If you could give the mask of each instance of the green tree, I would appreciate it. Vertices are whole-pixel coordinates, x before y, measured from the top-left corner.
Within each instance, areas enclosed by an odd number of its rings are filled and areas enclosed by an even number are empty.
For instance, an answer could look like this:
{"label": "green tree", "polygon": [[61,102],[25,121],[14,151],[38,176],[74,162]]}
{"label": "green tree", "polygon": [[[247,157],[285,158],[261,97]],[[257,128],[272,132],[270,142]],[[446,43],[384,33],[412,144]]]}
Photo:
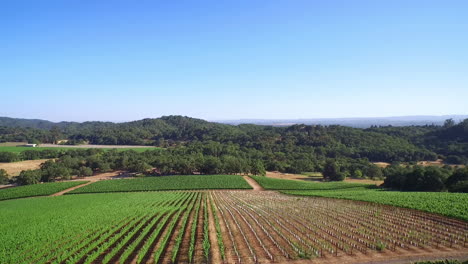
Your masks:
{"label": "green tree", "polygon": [[82,177],[85,176],[91,176],[93,175],[93,171],[92,169],[88,167],[83,166],[78,169],[78,176]]}
{"label": "green tree", "polygon": [[251,165],[251,172],[253,175],[257,175],[264,176],[266,175],[266,171],[262,161],[260,160],[255,160]]}
{"label": "green tree", "polygon": [[129,166],[130,171],[140,173],[146,173],[152,169],[152,166],[151,166],[147,163],[143,161],[137,161]]}
{"label": "green tree", "polygon": [[328,159],[325,164],[324,166],[323,173],[322,171],[324,179],[329,180],[334,180],[338,178],[339,171],[339,167],[337,164],[335,160]]}
{"label": "green tree", "polygon": [[359,178],[357,179],[363,178],[363,174],[361,170],[357,169],[355,170],[354,171],[352,177],[355,178]]}
{"label": "green tree", "polygon": [[449,191],[454,192],[468,192],[468,168],[466,167],[464,168],[455,170],[453,174],[447,179],[446,184]]}
{"label": "green tree", "polygon": [[28,185],[35,184],[39,183],[41,178],[42,174],[40,170],[27,170],[25,171],[21,171],[20,175],[17,178],[16,176],[16,181],[18,185]]}
{"label": "green tree", "polygon": [[5,184],[7,184],[9,181],[8,172],[7,174],[6,170],[2,169],[0,169],[0,185]]}
{"label": "green tree", "polygon": [[41,165],[41,172],[42,174],[41,181],[46,182],[53,182],[57,180],[58,179],[70,179],[71,175],[71,169],[68,168],[62,164],[53,160],[49,160],[47,161]]}
{"label": "green tree", "polygon": [[19,155],[17,153],[4,151],[5,152],[0,152],[0,162],[12,162],[19,161]]}
{"label": "green tree", "polygon": [[366,176],[374,180],[375,179],[379,179],[383,178],[383,174],[381,169],[377,166],[376,165],[372,165],[368,167],[366,172]]}
{"label": "green tree", "polygon": [[206,156],[205,155],[203,164],[201,168],[201,172],[205,174],[217,174],[221,171],[222,167],[222,164],[218,158],[211,156]]}
{"label": "green tree", "polygon": [[445,120],[444,124],[444,128],[449,128],[455,126],[455,121],[451,118],[446,120]]}

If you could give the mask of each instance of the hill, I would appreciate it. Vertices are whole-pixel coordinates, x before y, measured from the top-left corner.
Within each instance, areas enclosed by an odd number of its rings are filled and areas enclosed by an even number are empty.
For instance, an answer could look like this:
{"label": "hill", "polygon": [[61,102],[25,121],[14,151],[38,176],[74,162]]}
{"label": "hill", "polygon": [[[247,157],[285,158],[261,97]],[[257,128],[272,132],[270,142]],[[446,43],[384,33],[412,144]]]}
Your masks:
{"label": "hill", "polygon": [[[467,161],[466,121],[457,124],[453,122],[442,126],[419,126],[397,127],[389,126],[364,129],[335,125],[326,126],[316,125],[294,125],[285,127],[263,126],[250,124],[234,125],[223,124],[182,116],[165,116],[158,118],[119,123],[105,122],[64,122],[56,123],[38,120],[24,120],[0,119],[0,141],[26,141],[40,143],[53,143],[64,139],[68,140],[67,144],[139,145],[157,146],[174,149],[174,158],[197,153],[228,161],[232,157],[243,160],[240,164],[247,162],[251,164],[255,160],[262,160],[263,166],[269,170],[290,172],[321,171],[326,159],[332,158],[339,161],[340,165],[354,171],[358,169],[363,170],[370,166],[368,161],[405,162],[428,160],[434,160],[439,157],[462,163]],[[197,156],[193,160],[202,161],[203,159]],[[242,165],[232,165],[240,168]],[[24,127],[30,125],[36,127]]]}

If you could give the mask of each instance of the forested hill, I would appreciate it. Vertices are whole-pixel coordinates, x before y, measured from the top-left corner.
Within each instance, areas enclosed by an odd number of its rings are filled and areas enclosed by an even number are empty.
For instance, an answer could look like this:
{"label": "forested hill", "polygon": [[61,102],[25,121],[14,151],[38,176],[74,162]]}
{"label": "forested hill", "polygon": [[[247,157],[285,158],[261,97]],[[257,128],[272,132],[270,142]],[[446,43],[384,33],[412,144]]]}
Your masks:
{"label": "forested hill", "polygon": [[365,158],[374,161],[404,161],[433,160],[437,158],[437,154],[455,156],[462,161],[466,160],[468,156],[467,140],[468,120],[458,124],[450,123],[442,126],[380,127],[363,129],[340,126],[318,126],[296,125],[285,127],[279,127],[252,125],[231,125],[209,122],[204,120],[179,116],[165,116],[160,118],[121,123],[101,122],[86,122],[82,123],[70,122],[55,123],[47,121],[4,118],[0,118],[0,141],[24,141],[44,143],[51,143],[61,139],[68,139],[68,144],[79,144],[84,143],[118,145],[152,145],[165,147],[174,146],[185,146],[198,143],[230,145],[239,148],[254,149],[273,156],[277,159],[281,159],[280,155],[289,155],[314,158],[321,157],[338,158],[343,157],[356,159]]}
{"label": "forested hill", "polygon": [[393,127],[389,126],[383,127],[375,127],[367,129],[367,131],[382,133],[396,137],[402,138],[407,140],[415,145],[422,147],[442,155],[446,157],[446,162],[457,164],[468,162],[468,119],[465,120],[457,124],[452,120],[447,120],[443,126],[421,126],[399,127]]}

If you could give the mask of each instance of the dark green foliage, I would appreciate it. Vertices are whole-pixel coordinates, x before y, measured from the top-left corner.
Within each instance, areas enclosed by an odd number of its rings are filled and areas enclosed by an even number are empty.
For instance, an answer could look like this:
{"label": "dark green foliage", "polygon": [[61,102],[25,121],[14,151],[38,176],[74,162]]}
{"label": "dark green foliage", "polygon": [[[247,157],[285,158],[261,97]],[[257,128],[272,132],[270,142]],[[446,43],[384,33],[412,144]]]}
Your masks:
{"label": "dark green foliage", "polygon": [[376,165],[372,165],[368,167],[366,171],[366,176],[370,178],[371,179],[379,179],[383,178],[383,174],[381,169],[377,166]]}
{"label": "dark green foliage", "polygon": [[115,144],[154,145],[166,147],[184,145],[188,142],[199,142],[208,143],[206,150],[215,156],[220,147],[211,143],[223,144],[232,143],[242,148],[255,149],[269,157],[264,159],[266,168],[270,170],[279,170],[289,172],[316,171],[325,158],[336,158],[340,157],[353,158],[366,158],[372,161],[405,161],[430,159],[436,159],[436,154],[410,143],[405,139],[368,130],[339,126],[316,126],[296,125],[289,127],[275,127],[251,125],[244,125],[234,126],[216,123],[211,123],[203,120],[179,116],[167,116],[155,119],[146,119],[138,121],[123,123],[95,122],[75,123],[64,122],[33,126],[34,128],[25,128],[21,122],[16,124],[20,127],[13,127],[14,122],[0,122],[8,127],[0,128],[0,140],[9,141],[29,140],[33,138],[42,142],[53,142],[60,136],[66,138],[71,142],[88,142],[92,144]]}
{"label": "dark green foliage", "polygon": [[453,174],[447,179],[446,184],[447,187],[449,191],[454,192],[468,192],[468,168],[461,168],[463,169],[459,169],[455,170]]}
{"label": "dark green foliage", "polygon": [[27,185],[36,184],[40,182],[42,174],[40,170],[25,170],[27,171],[22,171],[19,176],[15,178],[17,184],[20,185]]}
{"label": "dark green foliage", "polygon": [[359,169],[355,169],[353,172],[352,176],[353,178],[357,178],[358,179],[363,178],[363,174],[361,170]]}
{"label": "dark green foliage", "polygon": [[19,161],[20,159],[19,155],[17,153],[7,152],[0,152],[0,162],[12,162]]}
{"label": "dark green foliage", "polygon": [[79,176],[92,176],[93,174],[93,170],[89,167],[85,167],[83,166],[79,168],[77,174]]}
{"label": "dark green foliage", "polygon": [[340,174],[338,165],[336,163],[334,160],[328,159],[330,160],[327,160],[324,166],[323,173],[322,171],[323,176],[325,179],[333,181],[338,180],[338,178],[340,178],[339,174]]}
{"label": "dark green foliage", "polygon": [[415,145],[436,153],[446,158],[446,163],[459,164],[466,164],[468,161],[468,119],[466,119],[456,125],[452,120],[446,122],[444,126],[421,126],[399,127],[385,126],[387,127],[374,127],[366,130],[381,133],[393,136],[403,138]]}
{"label": "dark green foliage", "polygon": [[386,177],[384,183],[385,187],[399,190],[410,191],[441,191],[445,189],[445,181],[449,178],[451,171],[447,169],[431,166],[427,167],[417,166],[408,167],[396,166],[392,166],[385,169],[385,173]]}
{"label": "dark green foliage", "polygon": [[41,181],[44,182],[51,182],[55,181],[59,179],[70,179],[71,174],[71,170],[70,167],[74,167],[73,166],[61,160],[57,162],[53,160],[49,160],[44,163],[41,166],[40,173],[41,171]]}
{"label": "dark green foliage", "polygon": [[252,162],[251,169],[251,174],[255,175],[264,176],[266,175],[266,172],[263,164],[264,163],[259,160],[255,160],[257,161]]}
{"label": "dark green foliage", "polygon": [[0,169],[0,185],[7,184],[9,181],[8,174],[4,169]]}

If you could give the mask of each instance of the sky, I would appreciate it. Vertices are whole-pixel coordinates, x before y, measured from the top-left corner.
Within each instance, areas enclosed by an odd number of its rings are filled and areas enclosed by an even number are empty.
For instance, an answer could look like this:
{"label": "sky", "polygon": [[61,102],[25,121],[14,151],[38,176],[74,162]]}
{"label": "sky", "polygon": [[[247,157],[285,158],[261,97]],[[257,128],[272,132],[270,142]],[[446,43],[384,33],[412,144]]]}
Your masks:
{"label": "sky", "polygon": [[248,119],[277,119],[468,114],[468,1],[394,0],[375,1],[347,0],[289,0],[177,1],[59,0],[5,0],[0,4],[0,116],[47,119],[53,121],[84,121],[89,120],[126,121],[170,115],[183,115],[211,120]]}

